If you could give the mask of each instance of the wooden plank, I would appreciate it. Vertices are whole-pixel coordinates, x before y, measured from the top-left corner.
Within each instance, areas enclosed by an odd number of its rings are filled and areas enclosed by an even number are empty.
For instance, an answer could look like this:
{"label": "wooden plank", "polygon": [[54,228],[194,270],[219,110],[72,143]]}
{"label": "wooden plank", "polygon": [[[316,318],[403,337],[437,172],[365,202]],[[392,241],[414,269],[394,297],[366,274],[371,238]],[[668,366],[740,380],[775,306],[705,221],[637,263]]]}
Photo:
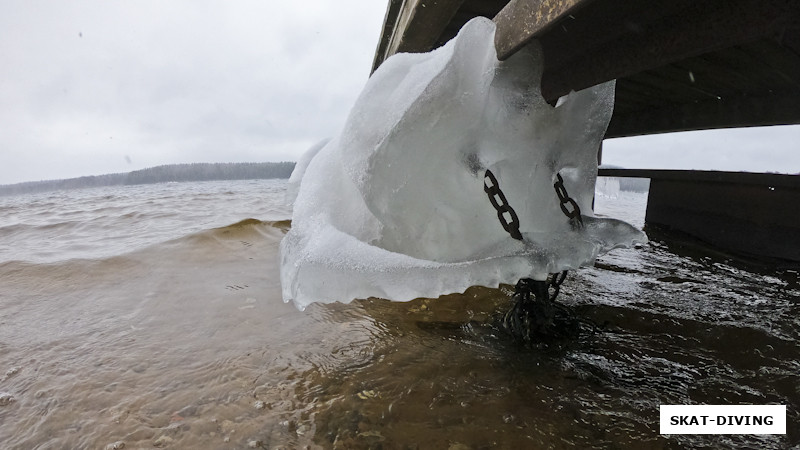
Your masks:
{"label": "wooden plank", "polygon": [[451,20],[447,25],[438,39],[436,43],[434,43],[433,48],[437,48],[443,45],[456,36],[462,27],[470,20],[476,16],[476,15],[468,13],[462,9],[457,11]]}
{"label": "wooden plank", "polygon": [[648,71],[647,73],[654,72],[660,77],[669,79],[669,82],[663,86],[670,92],[677,90],[695,93],[695,100],[700,101],[718,98],[716,97],[724,98],[729,95],[733,96],[740,95],[748,89],[743,89],[739,86],[733,86],[727,82],[727,77],[718,70],[702,71],[689,70],[681,66],[680,62],[663,66],[654,71]]}
{"label": "wooden plank", "polygon": [[645,222],[648,227],[655,225],[688,234],[716,247],[740,253],[795,262],[800,262],[800,211],[790,206],[800,204],[800,189],[766,184],[759,185],[694,179],[680,180],[653,178],[650,184]]}
{"label": "wooden plank", "polygon": [[493,19],[497,26],[497,31],[495,37],[495,43],[499,60],[505,60],[521,48],[537,35],[545,31],[560,19],[567,17],[573,12],[591,2],[593,0],[511,0]]}
{"label": "wooden plank", "polygon": [[800,56],[800,23],[795,23],[785,30],[778,38],[782,46],[786,48],[791,50],[796,55]]}
{"label": "wooden plank", "polygon": [[509,2],[509,0],[467,0],[463,3],[462,10],[473,15],[471,16],[483,16],[491,19],[497,15]]}
{"label": "wooden plank", "polygon": [[612,79],[619,78],[665,65],[676,61],[755,40],[788,29],[800,19],[800,2],[789,0],[706,0],[696,3],[676,14],[649,25],[639,33],[629,33],[612,42],[584,53],[559,67],[545,67],[542,83],[542,92],[546,99],[551,101],[573,90],[579,90]]}
{"label": "wooden plank", "polygon": [[390,0],[387,16],[384,22],[384,33],[380,41],[373,64],[373,72],[387,58],[393,54],[402,52],[415,53],[431,51],[457,11],[465,0]]}
{"label": "wooden plank", "polygon": [[687,182],[707,182],[765,186],[800,190],[800,176],[796,175],[765,173],[735,172],[723,171],[681,170],[647,169],[620,169],[600,168],[597,176],[641,178]]}
{"label": "wooden plank", "polygon": [[[645,71],[637,74],[631,77],[643,86],[647,86],[650,91],[659,96],[662,100],[660,103],[672,104],[702,101],[719,98],[720,96],[716,89],[712,90],[707,90],[703,89],[691,82],[688,73],[682,73],[678,75],[664,68],[660,68],[657,70]],[[684,79],[677,80],[679,76]]]}
{"label": "wooden plank", "polygon": [[394,35],[401,8],[403,4],[403,0],[389,0],[380,39],[379,40],[373,62],[372,71],[373,73],[388,56],[389,43]]}
{"label": "wooden plank", "polygon": [[400,14],[397,29],[388,48],[388,55],[403,52],[429,52],[447,25],[465,0],[406,0],[405,7]]}
{"label": "wooden plank", "polygon": [[728,97],[717,100],[677,105],[613,115],[606,134],[606,138],[620,137],[669,132],[720,128],[777,125],[800,124],[800,92],[775,93],[759,97],[742,96],[737,98]]}
{"label": "wooden plank", "polygon": [[678,70],[682,70],[688,73],[692,73],[695,83],[702,85],[712,84],[720,87],[723,97],[731,94],[749,92],[753,90],[754,86],[752,79],[746,71],[736,70],[714,59],[714,54],[707,54],[673,63],[671,66]]}
{"label": "wooden plank", "polygon": [[644,89],[634,82],[627,79],[617,81],[615,96],[614,114],[618,114],[642,110],[659,105],[660,97],[655,97],[648,91]]}
{"label": "wooden plank", "polygon": [[752,54],[756,55],[761,62],[772,70],[785,81],[789,88],[800,88],[800,58],[790,50],[780,45],[778,42],[770,40],[762,40],[746,46],[743,50]]}
{"label": "wooden plank", "polygon": [[[726,62],[734,69],[748,74],[751,80],[751,86],[746,90],[751,91],[757,90],[762,91],[770,90],[779,91],[797,88],[797,81],[785,76],[775,67],[788,66],[788,62],[784,63],[785,58],[774,59],[760,53],[765,49],[758,49],[755,42],[750,44],[731,48],[719,53],[717,57],[722,61]],[[797,62],[797,58],[793,57],[790,61]]]}
{"label": "wooden plank", "polygon": [[789,207],[800,203],[800,176],[795,175],[712,171],[612,169],[599,168],[598,176],[616,177],[646,178],[651,180],[645,221],[647,227],[656,226],[687,234],[719,248],[757,256],[781,259],[796,262],[800,262],[800,210]]}
{"label": "wooden plank", "polygon": [[697,0],[641,1],[597,0],[574,12],[560,21],[547,32],[536,36],[545,50],[545,57],[549,66],[558,67],[576,60],[583,54],[608,43],[613,42],[627,34],[644,32],[649,24],[674,14],[690,6]]}
{"label": "wooden plank", "polygon": [[799,123],[797,109],[800,64],[800,0],[674,0],[625,2],[621,0],[409,0],[390,0],[381,46],[376,53],[375,67],[387,56],[399,51],[427,51],[444,43],[479,9],[487,14],[507,3],[494,19],[498,26],[496,44],[503,58],[533,37],[539,38],[546,55],[542,91],[548,101],[553,102],[562,94],[617,77],[617,107],[607,136],[621,136],[722,127]]}

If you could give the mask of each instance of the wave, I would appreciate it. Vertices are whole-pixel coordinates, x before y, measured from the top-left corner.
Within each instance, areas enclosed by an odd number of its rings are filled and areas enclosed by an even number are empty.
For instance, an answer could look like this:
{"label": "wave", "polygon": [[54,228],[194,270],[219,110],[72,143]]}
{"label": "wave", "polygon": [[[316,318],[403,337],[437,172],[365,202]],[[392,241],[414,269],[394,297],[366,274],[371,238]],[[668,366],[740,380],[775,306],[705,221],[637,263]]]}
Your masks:
{"label": "wave", "polygon": [[42,224],[36,224],[16,223],[0,227],[0,237],[6,237],[22,233],[33,233],[59,231],[70,231],[82,227],[85,223],[85,221],[79,220],[69,220],[61,222]]}
{"label": "wave", "polygon": [[288,231],[291,226],[291,220],[268,221],[264,221],[252,218],[248,218],[229,225],[212,229],[212,231],[217,231],[236,230],[244,228],[265,226],[279,229],[283,231]]}
{"label": "wave", "polygon": [[17,264],[27,267],[32,265],[47,266],[62,264],[85,264],[95,261],[111,264],[117,258],[130,256],[145,260],[162,256],[164,252],[184,251],[201,252],[212,252],[223,247],[229,250],[238,247],[277,245],[291,226],[291,220],[266,221],[253,218],[248,218],[224,226],[205,229],[170,238],[161,234],[147,234],[147,223],[137,229],[129,228],[122,229],[112,228],[91,231],[83,222],[67,222],[56,224],[38,225],[14,224],[0,228],[0,238],[7,242],[0,241],[0,275]]}
{"label": "wave", "polygon": [[246,238],[259,239],[264,239],[268,241],[280,241],[281,237],[291,228],[291,220],[271,221],[264,221],[252,218],[248,218],[222,227],[218,227],[202,231],[174,240],[174,242],[180,242],[200,238],[212,238],[219,241],[233,240]]}

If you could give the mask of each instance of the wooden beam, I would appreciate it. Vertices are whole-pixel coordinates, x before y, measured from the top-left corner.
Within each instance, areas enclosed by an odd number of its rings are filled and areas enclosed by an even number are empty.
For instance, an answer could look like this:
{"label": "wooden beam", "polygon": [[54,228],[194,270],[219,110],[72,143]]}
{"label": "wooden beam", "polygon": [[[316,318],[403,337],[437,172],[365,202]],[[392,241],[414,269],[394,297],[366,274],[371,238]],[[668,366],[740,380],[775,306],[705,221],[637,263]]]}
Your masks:
{"label": "wooden beam", "polygon": [[646,219],[646,226],[652,230],[653,226],[687,234],[719,248],[758,257],[776,258],[782,262],[791,261],[794,267],[800,260],[800,210],[788,206],[800,203],[800,176],[781,174],[683,170],[600,169],[597,176],[646,178],[650,179]]}
{"label": "wooden beam", "polygon": [[765,173],[737,172],[723,171],[648,169],[626,169],[598,168],[598,176],[605,177],[613,177],[646,178],[653,180],[663,180],[681,182],[696,182],[723,183],[739,185],[748,185],[778,187],[800,191],[800,176],[796,175]]}
{"label": "wooden beam", "polygon": [[389,55],[388,53],[389,44],[395,31],[401,8],[404,2],[403,0],[389,0],[380,39],[379,40],[373,62],[371,73],[375,71]]}
{"label": "wooden beam", "polygon": [[413,53],[430,51],[464,0],[405,0],[404,7],[398,19],[398,24],[388,48],[388,55],[403,52]]}
{"label": "wooden beam", "polygon": [[[670,63],[716,50],[750,42],[766,36],[775,35],[794,29],[793,25],[800,20],[800,2],[793,0],[702,0],[674,14],[649,24],[645,24],[636,32],[630,32],[597,47],[586,44],[591,41],[592,36],[573,36],[568,34],[559,42],[544,48],[546,64],[542,82],[542,93],[549,102],[573,90],[579,90],[607,81],[663,66]],[[582,47],[586,50],[556,67],[548,66],[548,53],[559,53],[559,46],[566,47]]]}
{"label": "wooden beam", "polygon": [[447,26],[465,0],[390,0],[382,34],[373,64],[372,71],[376,70],[385,59],[396,53],[420,53],[432,50]]}
{"label": "wooden beam", "polygon": [[[645,222],[647,227],[657,226],[688,234],[717,247],[739,253],[793,262],[795,266],[800,260],[800,212],[789,205],[797,205],[800,201],[800,189],[784,186],[777,186],[769,181],[760,185],[742,183],[737,181],[683,180],[672,180],[653,178],[650,184]],[[791,177],[778,175],[773,177]]]}
{"label": "wooden beam", "polygon": [[570,15],[574,10],[587,4],[593,0],[511,0],[493,19],[498,28],[495,37],[495,46],[500,60],[505,60],[525,45],[535,37],[545,31],[557,21]]}
{"label": "wooden beam", "polygon": [[751,97],[725,98],[694,103],[681,104],[669,107],[639,111],[613,115],[605,137],[610,138],[679,131],[756,126],[800,124],[800,92],[790,92],[788,93],[776,93],[763,97]]}

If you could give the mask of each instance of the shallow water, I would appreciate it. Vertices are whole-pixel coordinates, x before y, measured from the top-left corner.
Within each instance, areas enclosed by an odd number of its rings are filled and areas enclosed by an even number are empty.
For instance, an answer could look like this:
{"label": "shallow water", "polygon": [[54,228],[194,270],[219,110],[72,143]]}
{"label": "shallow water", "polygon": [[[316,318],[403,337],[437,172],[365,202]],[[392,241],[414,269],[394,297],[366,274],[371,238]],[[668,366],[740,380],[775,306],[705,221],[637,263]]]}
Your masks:
{"label": "shallow water", "polygon": [[[519,348],[495,326],[495,318],[507,309],[509,289],[470,288],[466,293],[399,304],[373,298],[348,304],[312,305],[303,312],[281,302],[277,252],[291,212],[281,204],[284,181],[238,181],[125,187],[0,198],[0,440],[5,448],[180,448],[636,448],[737,447],[782,448],[800,445],[800,350],[800,289],[796,272],[758,269],[651,233],[652,243],[637,250],[615,250],[593,266],[572,273],[559,298],[599,324],[608,321],[607,331],[540,350]],[[659,404],[788,404],[787,436],[662,436],[657,433]],[[642,226],[646,195],[623,192],[597,198],[597,210]]]}

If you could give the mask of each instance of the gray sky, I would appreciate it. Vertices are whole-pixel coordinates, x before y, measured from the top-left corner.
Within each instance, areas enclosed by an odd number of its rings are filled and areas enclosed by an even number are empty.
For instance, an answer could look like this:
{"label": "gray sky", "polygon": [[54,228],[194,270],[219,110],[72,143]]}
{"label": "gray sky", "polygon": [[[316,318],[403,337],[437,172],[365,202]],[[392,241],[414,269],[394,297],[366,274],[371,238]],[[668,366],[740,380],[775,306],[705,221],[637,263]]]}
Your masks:
{"label": "gray sky", "polygon": [[296,160],[303,151],[321,138],[334,134],[342,125],[351,106],[368,77],[385,13],[386,0],[315,0],[296,2],[252,0],[74,0],[68,1],[0,0],[0,184],[135,170],[168,163]]}
{"label": "gray sky", "polygon": [[605,140],[603,148],[603,163],[633,168],[720,170],[758,172],[800,173],[800,125],[710,130],[642,136]]}
{"label": "gray sky", "polygon": [[[314,142],[337,133],[367,78],[385,13],[386,0],[310,0],[302,2],[279,2],[259,0],[74,0],[70,1],[0,0],[0,184],[128,171],[164,164],[195,162],[249,162],[295,160]],[[603,162],[630,167],[675,168],[800,172],[800,126],[768,129],[718,131],[697,135],[667,135],[606,141]]]}

